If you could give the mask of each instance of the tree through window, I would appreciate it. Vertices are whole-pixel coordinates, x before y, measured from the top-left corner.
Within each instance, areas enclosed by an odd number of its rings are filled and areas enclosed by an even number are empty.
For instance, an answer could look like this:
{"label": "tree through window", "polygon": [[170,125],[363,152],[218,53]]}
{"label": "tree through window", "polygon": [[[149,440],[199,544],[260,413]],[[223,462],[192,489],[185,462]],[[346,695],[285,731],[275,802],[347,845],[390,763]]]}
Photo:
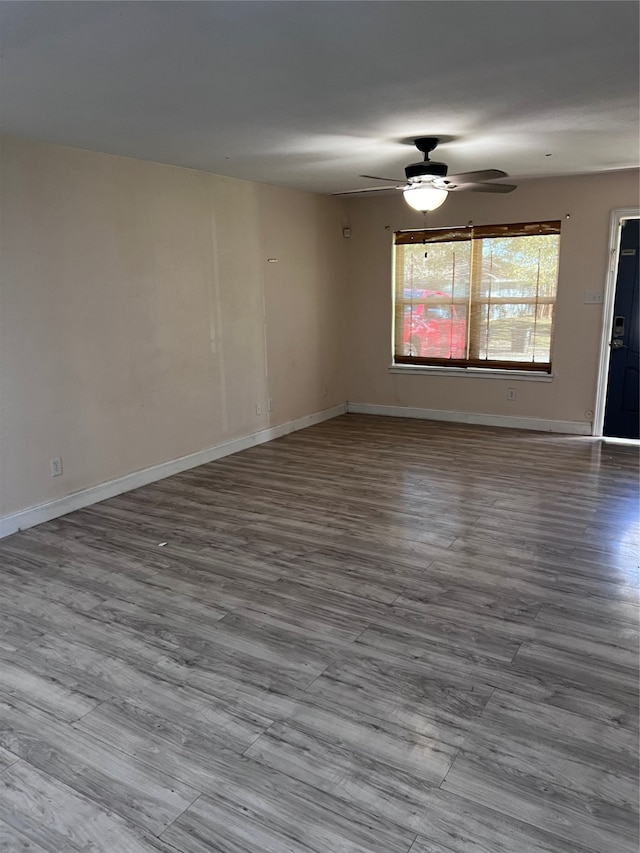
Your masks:
{"label": "tree through window", "polygon": [[558,268],[560,221],[537,223],[395,232],[394,317],[394,363],[405,364],[550,371]]}

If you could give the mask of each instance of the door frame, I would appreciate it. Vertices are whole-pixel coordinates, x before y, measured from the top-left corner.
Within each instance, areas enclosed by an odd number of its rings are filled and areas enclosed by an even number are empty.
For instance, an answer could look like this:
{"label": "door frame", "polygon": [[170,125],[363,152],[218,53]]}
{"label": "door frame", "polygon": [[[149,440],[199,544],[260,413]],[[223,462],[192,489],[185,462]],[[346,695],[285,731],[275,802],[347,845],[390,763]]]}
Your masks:
{"label": "door frame", "polygon": [[603,432],[608,380],[610,353],[610,340],[616,290],[621,232],[623,220],[640,218],[640,208],[624,208],[611,211],[607,274],[604,290],[599,365],[592,432],[593,437],[603,437]]}

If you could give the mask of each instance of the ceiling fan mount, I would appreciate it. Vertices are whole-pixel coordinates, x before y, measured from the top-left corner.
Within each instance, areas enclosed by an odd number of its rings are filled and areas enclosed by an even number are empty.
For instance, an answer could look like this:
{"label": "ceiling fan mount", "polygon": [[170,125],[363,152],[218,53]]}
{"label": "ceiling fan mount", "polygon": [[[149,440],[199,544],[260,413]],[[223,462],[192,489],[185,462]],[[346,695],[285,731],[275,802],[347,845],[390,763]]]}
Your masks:
{"label": "ceiling fan mount", "polygon": [[428,156],[438,145],[441,140],[437,137],[419,137],[414,140],[414,143],[417,149],[424,154],[425,161],[429,160]]}
{"label": "ceiling fan mount", "polygon": [[405,168],[405,175],[408,182],[413,183],[421,182],[426,178],[443,178],[447,175],[448,169],[447,164],[430,160],[429,155],[437,146],[440,140],[436,137],[421,137],[414,140],[415,147],[424,155],[423,161],[410,164]]}

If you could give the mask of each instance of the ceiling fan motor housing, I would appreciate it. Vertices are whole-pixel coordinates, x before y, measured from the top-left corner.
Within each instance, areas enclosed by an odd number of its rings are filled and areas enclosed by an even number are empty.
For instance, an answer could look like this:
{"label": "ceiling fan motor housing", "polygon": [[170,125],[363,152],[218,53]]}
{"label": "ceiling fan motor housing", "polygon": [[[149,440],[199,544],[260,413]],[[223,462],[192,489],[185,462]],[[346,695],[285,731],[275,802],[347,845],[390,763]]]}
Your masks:
{"label": "ceiling fan motor housing", "polygon": [[422,161],[424,162],[412,163],[405,168],[405,172],[406,178],[409,183],[418,183],[425,178],[429,179],[434,178],[444,178],[447,174],[448,168],[447,164],[434,161]]}

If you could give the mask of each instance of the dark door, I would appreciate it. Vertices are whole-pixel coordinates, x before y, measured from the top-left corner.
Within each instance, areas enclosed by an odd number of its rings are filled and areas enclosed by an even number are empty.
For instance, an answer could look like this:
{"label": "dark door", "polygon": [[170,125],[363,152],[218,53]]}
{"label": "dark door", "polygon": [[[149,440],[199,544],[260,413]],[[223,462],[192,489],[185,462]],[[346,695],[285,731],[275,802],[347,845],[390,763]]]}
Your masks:
{"label": "dark door", "polygon": [[622,228],[614,307],[614,316],[610,340],[610,357],[604,425],[604,436],[638,439],[640,435],[639,393],[640,389],[640,297],[639,293],[640,219],[629,219],[624,222]]}

